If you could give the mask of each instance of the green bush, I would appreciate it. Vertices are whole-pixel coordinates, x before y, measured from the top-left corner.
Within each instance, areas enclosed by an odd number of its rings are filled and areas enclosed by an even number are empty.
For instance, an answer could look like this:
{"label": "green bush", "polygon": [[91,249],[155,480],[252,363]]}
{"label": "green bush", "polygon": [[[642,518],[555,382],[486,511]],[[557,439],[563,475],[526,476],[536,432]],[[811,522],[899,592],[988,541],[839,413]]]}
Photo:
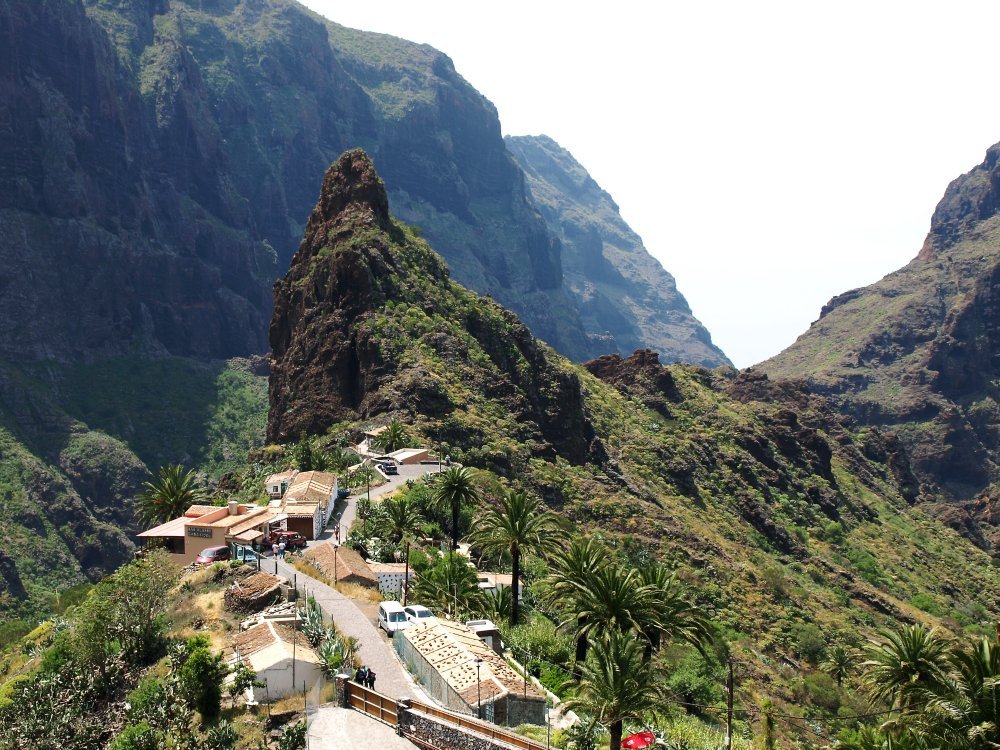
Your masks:
{"label": "green bush", "polygon": [[915,595],[911,598],[909,603],[915,607],[934,616],[945,616],[946,610],[928,594],[920,593]]}
{"label": "green bush", "polygon": [[150,718],[157,709],[167,703],[166,687],[162,680],[154,676],[147,676],[128,696],[127,701],[130,707],[129,716],[134,719],[143,719]]}
{"label": "green bush", "polygon": [[812,672],[805,676],[803,683],[806,695],[811,703],[828,711],[835,712],[840,708],[841,702],[840,692],[834,679],[829,675],[822,672]]}
{"label": "green bush", "polygon": [[108,746],[109,750],[159,750],[163,745],[163,738],[162,733],[154,729],[144,720],[137,724],[126,726],[116,739]]}
{"label": "green bush", "polygon": [[228,668],[224,663],[222,654],[213,654],[207,643],[207,639],[200,637],[191,639],[187,643],[187,657],[179,673],[181,683],[186,699],[201,715],[203,721],[212,721],[219,715],[222,695],[222,681],[228,673]]}
{"label": "green bush", "polygon": [[792,627],[792,636],[797,654],[811,663],[816,664],[822,657],[825,651],[826,645],[822,631],[815,625],[811,623],[800,623]]}
{"label": "green bush", "polygon": [[704,705],[711,705],[723,699],[722,683],[716,665],[709,662],[693,648],[687,651],[674,666],[667,681],[667,685],[672,693],[685,703]]}
{"label": "green bush", "polygon": [[559,665],[568,663],[574,651],[574,643],[570,637],[557,631],[555,624],[541,616],[535,616],[529,623],[506,629],[505,642],[514,652],[517,659],[523,662],[528,656]]}

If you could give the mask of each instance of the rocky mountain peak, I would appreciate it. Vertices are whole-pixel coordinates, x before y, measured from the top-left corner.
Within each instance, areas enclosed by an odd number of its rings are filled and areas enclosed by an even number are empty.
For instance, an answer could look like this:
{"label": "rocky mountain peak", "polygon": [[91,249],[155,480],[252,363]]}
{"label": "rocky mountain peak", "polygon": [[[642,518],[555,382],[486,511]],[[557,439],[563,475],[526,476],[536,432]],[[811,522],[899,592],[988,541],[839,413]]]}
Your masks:
{"label": "rocky mountain peak", "polygon": [[321,225],[347,225],[352,228],[365,225],[376,225],[386,230],[390,224],[388,200],[384,184],[376,172],[373,162],[362,149],[353,149],[346,152],[328,168],[324,176],[319,201],[310,218],[306,232],[308,236],[316,233],[316,228]]}

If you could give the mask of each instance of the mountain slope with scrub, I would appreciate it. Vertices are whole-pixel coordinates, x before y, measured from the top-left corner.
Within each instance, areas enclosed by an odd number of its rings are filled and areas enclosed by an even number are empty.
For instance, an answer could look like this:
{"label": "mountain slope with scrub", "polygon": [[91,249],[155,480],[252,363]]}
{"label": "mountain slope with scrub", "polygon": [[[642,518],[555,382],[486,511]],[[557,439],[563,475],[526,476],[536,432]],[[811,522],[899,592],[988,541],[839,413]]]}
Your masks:
{"label": "mountain slope with scrub", "polygon": [[986,550],[1000,550],[1000,502],[997,452],[1000,447],[1000,409],[996,385],[1000,372],[1000,341],[997,334],[1000,291],[1000,143],[990,148],[983,163],[951,183],[935,211],[923,249],[908,265],[869,287],[849,291],[828,302],[817,321],[789,348],[756,368],[775,376],[803,378],[860,423],[893,432],[909,452],[923,505]]}
{"label": "mountain slope with scrub", "polygon": [[875,429],[861,431],[800,382],[772,380],[761,374],[662,365],[654,352],[610,355],[577,367],[534,339],[516,316],[454,283],[444,263],[414,231],[390,217],[385,190],[365,153],[351,150],[330,168],[304,238],[287,276],[275,286],[269,439],[288,443],[308,434],[330,439],[394,417],[410,423],[415,434],[479,472],[485,487],[515,487],[534,494],[578,529],[599,534],[626,559],[656,559],[675,567],[732,647],[745,681],[744,701],[762,691],[779,704],[829,716],[830,703],[859,706],[850,693],[835,689],[825,709],[815,670],[825,650],[839,644],[855,645],[882,626],[914,622],[941,624],[954,632],[992,632],[1000,577],[985,553],[914,506],[914,477],[899,442]]}

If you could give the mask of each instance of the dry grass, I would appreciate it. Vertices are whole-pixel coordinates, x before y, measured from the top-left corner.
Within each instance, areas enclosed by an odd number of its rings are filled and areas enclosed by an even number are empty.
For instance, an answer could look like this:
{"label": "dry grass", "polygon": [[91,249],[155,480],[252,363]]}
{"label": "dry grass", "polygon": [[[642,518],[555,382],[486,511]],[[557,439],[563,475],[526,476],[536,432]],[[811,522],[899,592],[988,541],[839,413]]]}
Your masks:
{"label": "dry grass", "polygon": [[377,604],[381,602],[382,598],[380,592],[376,589],[353,583],[338,583],[335,588],[338,592],[355,601],[362,601]]}

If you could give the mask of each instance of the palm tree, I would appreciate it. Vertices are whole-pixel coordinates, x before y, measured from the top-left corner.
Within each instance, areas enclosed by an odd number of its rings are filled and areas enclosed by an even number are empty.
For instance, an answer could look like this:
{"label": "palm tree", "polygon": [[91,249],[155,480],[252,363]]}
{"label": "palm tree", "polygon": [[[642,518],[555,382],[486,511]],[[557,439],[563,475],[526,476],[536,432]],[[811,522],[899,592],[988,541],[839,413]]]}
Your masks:
{"label": "palm tree", "polygon": [[490,508],[478,518],[473,532],[470,536],[470,542],[487,554],[510,553],[512,565],[512,588],[511,625],[516,626],[519,622],[520,565],[522,553],[529,552],[543,554],[555,541],[558,528],[554,517],[543,511],[539,500],[520,491],[507,490],[501,498],[500,506]]}
{"label": "palm tree", "polygon": [[464,557],[453,552],[443,557],[437,564],[422,574],[415,585],[415,593],[424,604],[438,610],[457,610],[454,614],[471,611],[478,608],[478,598],[480,594],[476,572]]}
{"label": "palm tree", "polygon": [[821,670],[836,680],[838,687],[842,687],[844,679],[850,675],[854,668],[855,660],[855,654],[850,650],[841,645],[837,645],[828,652],[826,657],[820,665]]}
{"label": "palm tree", "polygon": [[946,659],[947,645],[934,628],[928,631],[923,625],[917,624],[887,634],[885,643],[873,645],[864,664],[868,691],[874,703],[885,703],[898,708],[910,708],[924,696],[925,691],[930,690],[941,683],[945,676],[947,665]]}
{"label": "palm tree", "polygon": [[576,641],[574,678],[580,678],[582,665],[587,655],[588,641],[585,633],[586,619],[580,612],[585,593],[593,575],[606,564],[608,550],[591,537],[577,537],[571,539],[569,546],[553,555],[552,570],[545,580],[548,589],[542,600],[548,605],[555,607],[568,617],[560,626],[565,626],[571,619],[576,621]]}
{"label": "palm tree", "polygon": [[570,681],[565,686],[575,694],[563,702],[564,708],[585,712],[591,717],[591,724],[607,725],[610,735],[609,750],[618,750],[621,746],[624,722],[628,720],[642,721],[643,715],[658,710],[666,699],[667,693],[651,663],[643,658],[643,649],[633,633],[610,629],[596,641],[589,657],[583,665],[581,676]]}
{"label": "palm tree", "polygon": [[137,497],[137,512],[140,519],[151,527],[182,515],[192,505],[208,502],[208,493],[199,481],[195,470],[186,471],[180,464],[161,467],[157,480],[144,483],[146,490]]}
{"label": "palm tree", "polygon": [[374,442],[375,447],[384,452],[389,453],[402,448],[408,447],[409,439],[405,428],[402,423],[397,420],[393,420],[382,433],[377,436]]}
{"label": "palm tree", "polygon": [[639,568],[639,578],[648,590],[648,595],[651,599],[650,607],[638,610],[649,617],[641,623],[641,629],[647,640],[645,655],[647,659],[651,657],[653,650],[658,649],[663,639],[681,639],[693,645],[701,651],[711,638],[711,627],[702,610],[691,602],[688,591],[675,578],[672,572],[662,564],[652,563]]}
{"label": "palm tree", "polygon": [[432,498],[433,506],[444,511],[450,510],[452,522],[452,550],[457,549],[459,534],[458,526],[461,507],[478,502],[480,498],[476,485],[476,478],[473,470],[466,467],[453,466],[436,475],[434,482],[434,492]]}
{"label": "palm tree", "polygon": [[388,498],[382,505],[385,512],[386,524],[386,533],[397,543],[405,543],[405,569],[402,590],[402,604],[406,605],[408,589],[410,549],[411,543],[422,531],[424,520],[419,510],[415,504],[403,498]]}

